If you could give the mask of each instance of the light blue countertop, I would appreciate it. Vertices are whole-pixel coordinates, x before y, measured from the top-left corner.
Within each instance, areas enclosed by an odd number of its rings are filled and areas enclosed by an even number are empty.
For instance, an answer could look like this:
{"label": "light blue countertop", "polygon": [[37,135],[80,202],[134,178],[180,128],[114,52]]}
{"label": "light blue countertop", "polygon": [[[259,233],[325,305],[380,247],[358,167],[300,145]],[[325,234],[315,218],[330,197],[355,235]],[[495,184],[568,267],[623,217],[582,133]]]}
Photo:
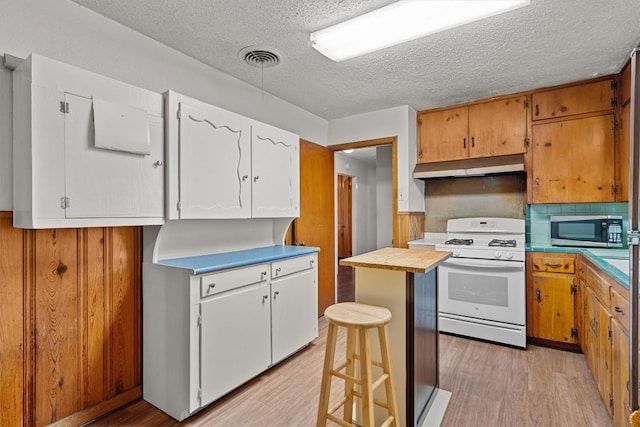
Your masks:
{"label": "light blue countertop", "polygon": [[274,246],[264,247],[246,250],[206,255],[169,259],[160,260],[156,263],[160,265],[192,270],[193,274],[200,274],[232,268],[273,261],[319,252],[319,248],[315,247],[299,246],[289,246],[278,245]]}
{"label": "light blue countertop", "polygon": [[529,252],[571,253],[582,254],[625,288],[628,289],[629,283],[629,277],[628,272],[624,272],[607,261],[607,259],[629,259],[629,249],[613,249],[591,248],[565,247],[561,247],[534,243],[536,244],[527,243],[525,250]]}

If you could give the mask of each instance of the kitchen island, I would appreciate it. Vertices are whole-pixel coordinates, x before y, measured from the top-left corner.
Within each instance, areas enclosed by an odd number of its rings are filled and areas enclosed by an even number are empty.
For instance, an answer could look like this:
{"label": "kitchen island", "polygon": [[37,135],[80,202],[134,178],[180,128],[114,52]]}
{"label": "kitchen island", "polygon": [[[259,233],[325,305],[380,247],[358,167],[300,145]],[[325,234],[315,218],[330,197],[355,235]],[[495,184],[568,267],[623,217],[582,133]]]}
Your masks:
{"label": "kitchen island", "polygon": [[[439,355],[437,317],[437,266],[452,254],[441,251],[427,251],[416,249],[384,248],[372,252],[341,260],[340,265],[355,267],[355,301],[385,307],[391,311],[393,317],[387,326],[392,370],[398,403],[400,426],[422,426],[436,395],[439,384]],[[382,419],[384,410],[376,407]]]}

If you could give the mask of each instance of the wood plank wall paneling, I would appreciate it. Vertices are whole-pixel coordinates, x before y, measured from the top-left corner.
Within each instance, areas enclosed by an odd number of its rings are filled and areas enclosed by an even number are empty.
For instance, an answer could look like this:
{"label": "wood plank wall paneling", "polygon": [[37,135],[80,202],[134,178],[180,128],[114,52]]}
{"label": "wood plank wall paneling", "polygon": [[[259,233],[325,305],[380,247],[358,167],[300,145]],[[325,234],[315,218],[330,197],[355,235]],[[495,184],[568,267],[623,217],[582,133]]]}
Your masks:
{"label": "wood plank wall paneling", "polygon": [[398,212],[398,229],[399,227],[398,236],[399,236],[398,247],[403,248],[408,248],[408,242],[414,240],[423,238],[425,229],[425,212]]}
{"label": "wood plank wall paneling", "polygon": [[4,308],[0,312],[0,426],[63,424],[72,425],[89,421],[141,396],[141,255],[142,232],[140,227],[27,230],[13,229],[11,212],[0,212],[0,299]]}
{"label": "wood plank wall paneling", "polygon": [[0,314],[0,426],[25,425],[23,418],[24,403],[22,391],[25,385],[23,381],[24,375],[23,345],[24,341],[23,321],[24,281],[22,256],[23,256],[24,235],[22,230],[12,228],[12,220],[10,215],[0,212],[0,277],[2,282],[0,286],[0,299],[2,307]]}

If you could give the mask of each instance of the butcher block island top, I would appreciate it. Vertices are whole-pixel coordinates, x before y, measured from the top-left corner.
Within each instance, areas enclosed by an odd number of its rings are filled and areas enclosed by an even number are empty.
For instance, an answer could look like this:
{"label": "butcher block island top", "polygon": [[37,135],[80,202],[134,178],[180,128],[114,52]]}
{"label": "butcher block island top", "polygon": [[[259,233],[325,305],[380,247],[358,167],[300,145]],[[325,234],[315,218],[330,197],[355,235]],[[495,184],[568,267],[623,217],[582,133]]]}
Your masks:
{"label": "butcher block island top", "polygon": [[436,267],[443,261],[451,256],[451,253],[446,251],[436,251],[417,249],[391,248],[383,248],[378,250],[348,258],[340,260],[340,265],[355,267],[362,267],[401,271],[416,273],[424,273]]}

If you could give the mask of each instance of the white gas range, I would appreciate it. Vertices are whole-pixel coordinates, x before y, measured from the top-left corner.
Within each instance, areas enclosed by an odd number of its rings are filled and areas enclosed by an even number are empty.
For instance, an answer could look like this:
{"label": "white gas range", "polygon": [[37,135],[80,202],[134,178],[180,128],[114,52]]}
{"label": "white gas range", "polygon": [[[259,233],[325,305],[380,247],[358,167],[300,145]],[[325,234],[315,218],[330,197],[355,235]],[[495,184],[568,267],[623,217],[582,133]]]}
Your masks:
{"label": "white gas range", "polygon": [[523,219],[499,218],[462,218],[448,220],[447,225],[447,241],[443,244],[436,245],[436,250],[448,251],[452,252],[452,257],[448,259],[439,267],[438,278],[439,326],[440,331],[502,343],[523,348],[526,346],[525,249],[525,224]]}

